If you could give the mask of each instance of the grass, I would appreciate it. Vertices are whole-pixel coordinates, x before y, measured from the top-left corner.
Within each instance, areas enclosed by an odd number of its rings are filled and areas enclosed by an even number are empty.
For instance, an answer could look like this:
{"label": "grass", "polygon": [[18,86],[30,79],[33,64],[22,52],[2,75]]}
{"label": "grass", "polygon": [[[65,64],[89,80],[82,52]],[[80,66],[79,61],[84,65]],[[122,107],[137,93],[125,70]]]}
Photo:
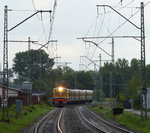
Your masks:
{"label": "grass", "polygon": [[141,117],[139,115],[133,114],[130,112],[124,111],[124,113],[119,115],[113,115],[111,109],[109,108],[105,108],[101,109],[97,106],[94,107],[89,109],[100,113],[106,118],[110,118],[115,120],[123,125],[125,125],[129,127],[131,129],[133,129],[139,131],[143,133],[150,133],[150,118],[149,118],[146,120],[141,120]]}
{"label": "grass", "polygon": [[[37,121],[38,117],[53,109],[54,108],[44,104],[39,104],[41,105],[37,105],[27,106],[23,107],[22,113],[19,114],[15,112],[15,107],[16,109],[15,105],[11,106],[9,109],[9,117],[10,121],[9,123],[0,121],[0,133],[16,133],[20,132],[23,128],[27,128],[28,127],[36,121]],[[1,118],[2,116],[2,111],[0,108],[0,119],[3,119]]]}

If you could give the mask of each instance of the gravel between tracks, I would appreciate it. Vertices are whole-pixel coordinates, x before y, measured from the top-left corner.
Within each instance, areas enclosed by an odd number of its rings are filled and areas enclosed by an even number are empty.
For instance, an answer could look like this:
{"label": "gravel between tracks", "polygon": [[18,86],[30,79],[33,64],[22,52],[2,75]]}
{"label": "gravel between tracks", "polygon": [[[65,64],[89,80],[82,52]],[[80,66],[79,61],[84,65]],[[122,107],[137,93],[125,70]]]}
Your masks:
{"label": "gravel between tracks", "polygon": [[93,131],[89,129],[85,126],[83,121],[79,118],[79,114],[78,116],[76,109],[75,111],[75,106],[71,105],[72,106],[67,106],[65,110],[64,116],[63,117],[63,121],[62,121],[64,129],[65,129],[65,133],[94,133]]}

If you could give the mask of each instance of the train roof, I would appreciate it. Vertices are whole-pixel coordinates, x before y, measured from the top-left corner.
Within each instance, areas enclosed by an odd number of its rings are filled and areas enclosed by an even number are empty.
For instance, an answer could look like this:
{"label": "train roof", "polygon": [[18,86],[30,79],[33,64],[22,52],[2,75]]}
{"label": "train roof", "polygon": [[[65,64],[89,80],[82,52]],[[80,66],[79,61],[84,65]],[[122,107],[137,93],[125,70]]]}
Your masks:
{"label": "train roof", "polygon": [[70,89],[68,90],[80,91],[89,91],[93,92],[93,90],[88,90],[76,89]]}
{"label": "train roof", "polygon": [[[93,90],[84,90],[80,89],[68,88],[63,88],[67,90],[78,91],[84,91],[93,92]],[[57,87],[52,90],[54,90],[58,89],[58,87]]]}

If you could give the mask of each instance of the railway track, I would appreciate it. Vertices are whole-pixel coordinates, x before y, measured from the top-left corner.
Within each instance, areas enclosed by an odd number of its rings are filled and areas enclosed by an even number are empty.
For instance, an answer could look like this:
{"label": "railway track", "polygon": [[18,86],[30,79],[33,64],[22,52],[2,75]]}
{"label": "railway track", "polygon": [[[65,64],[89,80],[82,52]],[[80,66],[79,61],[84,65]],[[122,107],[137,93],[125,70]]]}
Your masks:
{"label": "railway track", "polygon": [[83,121],[91,128],[95,131],[101,133],[109,133],[107,132],[116,133],[134,133],[132,132],[127,130],[112,124],[106,121],[95,114],[87,109],[88,108],[83,107],[85,108],[81,107],[77,107],[79,108],[76,108]]}
{"label": "railway track", "polygon": [[60,133],[64,133],[61,127],[61,120],[64,112],[64,108],[62,109],[57,122],[57,132]]}
{"label": "railway track", "polygon": [[39,121],[34,128],[34,129],[33,133],[41,133],[45,132],[43,133],[47,132],[45,133],[49,132],[62,133],[64,133],[61,127],[61,121],[64,110],[64,108],[58,108],[54,110],[53,110],[50,112]]}

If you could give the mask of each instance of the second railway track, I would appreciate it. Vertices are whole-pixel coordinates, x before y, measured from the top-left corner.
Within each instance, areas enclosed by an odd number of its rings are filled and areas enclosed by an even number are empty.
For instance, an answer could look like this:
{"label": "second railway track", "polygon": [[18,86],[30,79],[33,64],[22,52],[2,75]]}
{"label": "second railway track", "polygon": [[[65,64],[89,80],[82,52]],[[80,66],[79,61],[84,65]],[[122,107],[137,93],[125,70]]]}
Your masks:
{"label": "second railway track", "polygon": [[109,133],[107,132],[114,133],[134,133],[131,131],[129,131],[116,125],[112,124],[101,118],[94,113],[88,110],[87,108],[83,107],[79,107],[77,108],[76,108],[84,122],[90,127],[97,132],[102,133]]}

